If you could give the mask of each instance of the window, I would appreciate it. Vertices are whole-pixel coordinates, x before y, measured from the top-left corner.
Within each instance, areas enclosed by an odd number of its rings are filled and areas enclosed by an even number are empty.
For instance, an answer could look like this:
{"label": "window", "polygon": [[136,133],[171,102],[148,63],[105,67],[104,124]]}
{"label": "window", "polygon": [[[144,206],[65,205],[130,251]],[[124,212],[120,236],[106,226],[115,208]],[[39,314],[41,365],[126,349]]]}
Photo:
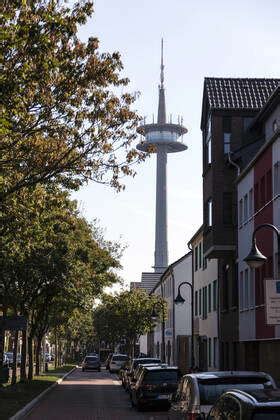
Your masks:
{"label": "window", "polygon": [[244,276],[244,309],[248,309],[249,305],[249,284],[248,269],[245,269]]}
{"label": "window", "polygon": [[211,124],[211,116],[209,116],[207,125],[206,138],[206,161],[207,165],[210,165],[212,161],[212,144],[211,133],[212,129]]}
{"label": "window", "polygon": [[207,221],[208,227],[211,227],[213,223],[212,216],[213,218],[212,213],[212,199],[209,199],[207,202]]}
{"label": "window", "polygon": [[228,154],[230,152],[231,134],[232,129],[231,128],[231,117],[223,117],[223,134],[224,150],[224,154]]}
{"label": "window", "polygon": [[202,314],[202,318],[205,319],[207,318],[207,287],[203,287],[203,305],[202,310],[203,310]]}
{"label": "window", "polygon": [[196,246],[195,249],[195,271],[199,270],[198,269],[198,246]]}
{"label": "window", "polygon": [[218,341],[217,337],[214,337],[213,350],[213,364],[215,368],[216,368],[220,367],[218,365]]}
{"label": "window", "polygon": [[222,289],[223,293],[223,309],[226,310],[228,309],[228,291],[229,287],[228,283],[229,277],[228,275],[229,267],[228,265],[224,265],[223,270],[223,285]]}
{"label": "window", "polygon": [[243,271],[241,271],[240,274],[240,295],[239,300],[240,306],[240,310],[243,310],[244,306],[243,300],[244,302],[243,295],[244,297],[243,292]]}
{"label": "window", "polygon": [[209,137],[206,142],[206,159],[207,165],[210,165],[212,162],[212,141],[211,137]]}
{"label": "window", "polygon": [[199,314],[201,317],[202,311],[202,289],[199,289]]}
{"label": "window", "polygon": [[202,244],[200,241],[199,246],[199,268],[203,267],[202,266]]}
{"label": "window", "polygon": [[232,211],[233,207],[232,202],[232,193],[226,192],[227,193],[223,193],[223,223],[226,224],[232,224]]}
{"label": "window", "polygon": [[217,280],[213,281],[213,310],[216,311],[217,309]]}
{"label": "window", "polygon": [[241,228],[243,221],[243,199],[240,199],[239,204],[239,225]]}
{"label": "window", "polygon": [[248,194],[245,194],[244,199],[244,221],[247,221],[248,217]]}
{"label": "window", "polygon": [[244,117],[243,120],[243,129],[245,132],[248,128],[253,119],[253,117]]}
{"label": "window", "polygon": [[280,161],[279,161],[274,164],[274,196],[278,194],[280,194]]}
{"label": "window", "polygon": [[210,337],[208,340],[208,365],[209,367],[212,366],[212,341]]}
{"label": "window", "polygon": [[208,287],[208,312],[211,312],[212,310],[212,297],[211,284],[209,284]]}
{"label": "window", "polygon": [[226,154],[230,153],[230,147],[231,137],[231,133],[224,133],[224,154]]}
{"label": "window", "polygon": [[206,259],[203,255],[203,269],[204,271],[207,267],[207,257]]}
{"label": "window", "polygon": [[249,212],[249,216],[250,218],[253,214],[253,189],[250,189],[249,194],[249,206],[248,210]]}
{"label": "window", "polygon": [[198,291],[195,291],[195,316],[198,316]]}

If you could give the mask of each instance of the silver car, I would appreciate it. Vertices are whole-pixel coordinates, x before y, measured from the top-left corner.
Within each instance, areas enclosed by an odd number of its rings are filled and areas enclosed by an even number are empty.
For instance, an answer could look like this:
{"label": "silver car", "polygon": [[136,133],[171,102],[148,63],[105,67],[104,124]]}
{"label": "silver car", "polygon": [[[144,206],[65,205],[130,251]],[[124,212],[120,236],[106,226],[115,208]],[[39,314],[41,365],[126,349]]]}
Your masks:
{"label": "silver car", "polygon": [[83,372],[87,370],[96,370],[100,372],[101,370],[101,365],[100,360],[98,356],[86,356],[83,361],[82,364],[82,370]]}
{"label": "silver car", "polygon": [[246,392],[247,391],[267,389],[276,389],[276,384],[271,376],[262,372],[240,371],[219,371],[215,372],[204,372],[184,375],[178,387],[172,406],[171,411],[183,414],[183,418],[202,419],[204,415],[208,414],[215,401],[225,392],[232,389],[238,389]]}

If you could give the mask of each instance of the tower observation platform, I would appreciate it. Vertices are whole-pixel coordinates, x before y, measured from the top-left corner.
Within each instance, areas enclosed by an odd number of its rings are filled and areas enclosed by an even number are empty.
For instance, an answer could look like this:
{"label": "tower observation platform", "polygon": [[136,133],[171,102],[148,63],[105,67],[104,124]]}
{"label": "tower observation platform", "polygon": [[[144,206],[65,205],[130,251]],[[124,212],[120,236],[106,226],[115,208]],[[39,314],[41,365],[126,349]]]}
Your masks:
{"label": "tower observation platform", "polygon": [[178,118],[178,124],[173,124],[171,120],[167,123],[166,116],[165,91],[164,82],[163,47],[163,39],[161,42],[161,65],[158,109],[157,122],[150,124],[142,124],[137,128],[137,132],[143,137],[137,146],[137,149],[146,152],[157,154],[156,198],[156,215],[155,238],[154,271],[157,273],[163,272],[168,266],[168,252],[167,227],[167,154],[179,152],[186,150],[187,146],[179,139],[188,131],[182,124],[182,119]]}

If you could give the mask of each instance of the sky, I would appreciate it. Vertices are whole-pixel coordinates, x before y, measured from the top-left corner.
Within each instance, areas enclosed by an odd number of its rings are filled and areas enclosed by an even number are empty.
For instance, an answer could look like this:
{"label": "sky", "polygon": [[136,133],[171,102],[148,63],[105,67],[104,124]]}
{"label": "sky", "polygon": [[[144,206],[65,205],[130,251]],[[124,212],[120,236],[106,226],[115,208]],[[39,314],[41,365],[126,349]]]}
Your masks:
{"label": "sky", "polygon": [[[140,0],[95,0],[95,14],[79,32],[81,39],[85,40],[91,35],[99,38],[101,51],[120,51],[124,67],[123,75],[130,79],[129,92],[140,91],[141,95],[136,104],[137,111],[149,120],[157,113],[160,66],[160,43],[163,36],[164,42],[165,86],[167,114],[172,114],[174,123],[179,113],[182,117],[188,132],[183,138],[189,149],[184,152],[168,155],[168,235],[169,263],[173,262],[188,252],[187,243],[202,223],[202,144],[200,127],[201,109],[204,77],[280,77],[280,0],[237,0],[233,1],[217,0]],[[155,211],[156,157],[152,156],[137,168],[136,178],[126,180],[126,190],[118,194],[109,187],[92,182],[73,195],[78,201],[81,212],[90,221],[97,218],[100,226],[104,228],[104,234],[107,239],[120,241],[126,248],[121,261],[123,268],[119,273],[127,285],[132,281],[140,281],[142,271],[153,271],[154,255]]]}

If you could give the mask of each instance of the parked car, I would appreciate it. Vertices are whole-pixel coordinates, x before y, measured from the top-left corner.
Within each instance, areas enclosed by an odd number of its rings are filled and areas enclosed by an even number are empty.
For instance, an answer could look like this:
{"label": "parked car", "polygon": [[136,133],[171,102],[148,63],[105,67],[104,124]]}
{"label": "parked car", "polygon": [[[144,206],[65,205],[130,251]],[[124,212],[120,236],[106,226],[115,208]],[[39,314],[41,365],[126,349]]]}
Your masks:
{"label": "parked car", "polygon": [[138,365],[141,364],[160,363],[161,363],[161,360],[158,358],[134,358],[136,359],[132,359],[131,367],[130,370],[125,371],[123,375],[123,385],[126,391],[127,390],[128,391],[129,384],[131,379],[133,379],[134,372]]}
{"label": "parked car", "polygon": [[152,367],[156,366],[167,367],[169,366],[166,364],[161,363],[157,362],[158,363],[140,364],[136,367],[133,375],[128,378],[128,384],[127,389],[130,395],[131,395],[131,391],[132,389],[135,385],[142,372],[145,367]]}
{"label": "parked car", "polygon": [[125,372],[130,370],[132,361],[131,360],[130,358],[129,361],[128,359],[120,369],[118,373],[119,378],[122,383],[123,387],[124,385],[124,378]]}
{"label": "parked car", "polygon": [[118,372],[123,365],[129,360],[129,356],[125,354],[113,354],[109,365],[109,372],[111,373]]}
{"label": "parked car", "polygon": [[83,361],[82,364],[82,370],[83,372],[87,370],[96,370],[100,372],[101,370],[101,366],[100,361],[98,356],[86,356]]}
{"label": "parked car", "polygon": [[237,389],[245,391],[268,389],[276,389],[275,382],[271,376],[262,372],[240,371],[219,371],[215,372],[207,372],[188,374],[181,379],[171,410],[182,413],[187,417],[191,415],[195,418],[199,419],[201,418],[200,413],[208,414],[215,401],[225,392],[232,389]]}
{"label": "parked car", "polygon": [[280,420],[280,390],[263,389],[261,390],[257,390],[245,392],[244,391],[236,390],[229,391],[223,394],[215,403],[206,419],[209,420],[233,419],[244,420]]}
{"label": "parked car", "polygon": [[110,362],[113,355],[113,353],[109,353],[109,354],[106,360],[105,364],[106,370],[109,370]]}
{"label": "parked car", "polygon": [[136,407],[138,410],[150,406],[161,406],[166,409],[170,408],[172,396],[175,394],[180,377],[180,372],[177,367],[165,366],[158,366],[149,367],[145,366],[135,384],[131,390],[131,395],[132,405]]}

